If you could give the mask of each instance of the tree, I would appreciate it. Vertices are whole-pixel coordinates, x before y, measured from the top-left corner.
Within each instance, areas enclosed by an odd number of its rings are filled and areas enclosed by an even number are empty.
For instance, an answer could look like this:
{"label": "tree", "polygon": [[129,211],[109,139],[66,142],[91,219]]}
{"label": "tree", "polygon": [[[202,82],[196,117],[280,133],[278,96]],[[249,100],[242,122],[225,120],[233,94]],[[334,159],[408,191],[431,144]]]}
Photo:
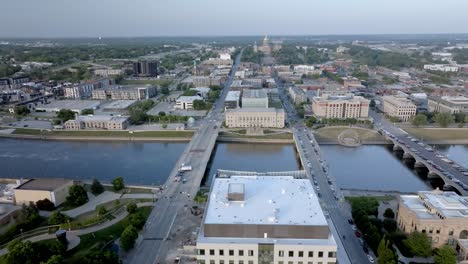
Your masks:
{"label": "tree", "polygon": [[453,117],[450,113],[436,113],[434,117],[434,121],[437,122],[440,126],[441,127],[447,127],[452,123],[454,122],[454,118]]}
{"label": "tree", "polygon": [[161,93],[164,95],[169,95],[170,91],[169,91],[168,87],[162,87],[161,89]]}
{"label": "tree", "polygon": [[412,118],[411,121],[412,124],[417,127],[426,125],[428,123],[427,118],[427,116],[423,114],[418,114]]}
{"label": "tree", "polygon": [[165,129],[167,128],[167,124],[163,123],[165,124],[162,124],[162,128]]}
{"label": "tree", "polygon": [[30,110],[25,106],[17,106],[15,110],[16,114],[19,116],[25,116],[30,113]]}
{"label": "tree", "polygon": [[49,211],[53,211],[55,209],[55,205],[48,199],[46,198],[42,200],[38,200],[36,203],[37,208],[40,210]]}
{"label": "tree", "polygon": [[124,250],[127,251],[132,248],[133,248],[135,241],[138,237],[138,231],[134,226],[130,225],[125,228],[125,229],[122,233],[121,237],[120,238],[120,242]]}
{"label": "tree", "polygon": [[388,231],[387,232],[391,233],[396,231],[397,227],[397,224],[395,220],[391,219],[384,219],[383,224],[383,228]]}
{"label": "tree", "polygon": [[61,119],[63,123],[67,121],[75,118],[75,112],[72,111],[68,109],[61,109],[57,114],[57,118]]}
{"label": "tree", "polygon": [[6,257],[5,262],[7,264],[33,264],[33,261],[34,251],[32,243],[29,241],[22,242],[22,241],[15,240],[11,242],[10,242],[7,247],[8,249],[8,253]]}
{"label": "tree", "polygon": [[387,218],[393,218],[395,217],[395,213],[394,212],[391,208],[387,208],[384,212],[383,216]]}
{"label": "tree", "polygon": [[50,216],[48,220],[48,223],[51,225],[57,225],[65,223],[70,220],[70,218],[64,214],[58,211],[54,211]]}
{"label": "tree", "polygon": [[88,197],[85,189],[80,185],[72,185],[69,190],[69,194],[66,200],[69,204],[76,206],[79,206],[87,202],[88,201]]}
{"label": "tree", "polygon": [[91,186],[91,192],[95,195],[101,194],[104,190],[104,186],[96,179],[94,179]]}
{"label": "tree", "polygon": [[432,252],[431,248],[431,244],[426,234],[420,232],[414,231],[408,237],[408,239],[404,240],[404,244],[410,249],[411,253],[417,256],[425,257],[429,257],[430,256]]}
{"label": "tree", "polygon": [[166,116],[166,113],[164,111],[160,111],[158,114],[158,116]]}
{"label": "tree", "polygon": [[207,104],[202,100],[194,100],[193,103],[193,108],[196,110],[207,110],[205,109],[209,108]]}
{"label": "tree", "polygon": [[448,245],[445,245],[436,250],[434,258],[434,263],[437,264],[453,264],[457,263],[456,253],[454,249]]}
{"label": "tree", "polygon": [[310,128],[311,127],[317,122],[317,119],[313,116],[308,117],[305,121],[305,125]]}
{"label": "tree", "polygon": [[116,178],[112,181],[112,184],[115,191],[118,191],[123,189],[124,187],[125,189],[124,179],[122,177],[118,177]]}
{"label": "tree", "polygon": [[53,255],[52,257],[47,260],[47,262],[41,262],[41,264],[63,264],[64,262],[63,257],[60,255]]}
{"label": "tree", "polygon": [[370,102],[369,107],[374,108],[376,105],[375,101],[373,98]]}
{"label": "tree", "polygon": [[121,262],[116,254],[116,253],[110,251],[94,250],[85,255],[83,263],[88,264],[117,264],[121,263]]}
{"label": "tree", "polygon": [[378,260],[378,264],[393,264],[397,263],[396,260],[395,254],[393,252],[389,247],[390,245],[389,241],[384,237],[380,242],[377,250]]}
{"label": "tree", "polygon": [[130,214],[135,213],[137,208],[137,205],[133,202],[129,202],[131,203],[127,204],[127,212]]}
{"label": "tree", "polygon": [[186,96],[193,96],[197,95],[198,91],[194,90],[187,90],[181,95]]}
{"label": "tree", "polygon": [[92,109],[83,109],[81,114],[84,115],[94,115],[94,110]]}
{"label": "tree", "polygon": [[380,234],[376,226],[375,226],[371,224],[366,231],[364,237],[367,242],[374,251],[376,250],[381,238]]}

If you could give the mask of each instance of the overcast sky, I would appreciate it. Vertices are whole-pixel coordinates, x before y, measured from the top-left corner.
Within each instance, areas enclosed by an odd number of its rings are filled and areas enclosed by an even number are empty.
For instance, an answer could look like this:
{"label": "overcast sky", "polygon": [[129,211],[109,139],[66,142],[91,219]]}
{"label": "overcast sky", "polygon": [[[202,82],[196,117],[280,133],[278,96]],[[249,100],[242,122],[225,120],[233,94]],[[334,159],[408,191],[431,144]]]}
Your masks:
{"label": "overcast sky", "polygon": [[275,0],[235,0],[231,1],[219,0],[1,0],[0,5],[0,37],[49,37],[170,36],[186,36],[275,35],[361,34],[383,34],[430,33],[468,33],[468,0],[462,0],[289,0],[285,1]]}

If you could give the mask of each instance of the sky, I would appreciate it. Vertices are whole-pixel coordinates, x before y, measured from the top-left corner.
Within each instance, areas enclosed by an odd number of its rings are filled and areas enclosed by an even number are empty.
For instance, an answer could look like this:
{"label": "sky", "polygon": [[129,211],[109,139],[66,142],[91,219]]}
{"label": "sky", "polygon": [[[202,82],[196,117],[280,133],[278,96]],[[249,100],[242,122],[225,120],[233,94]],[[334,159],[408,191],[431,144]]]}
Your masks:
{"label": "sky", "polygon": [[468,0],[462,0],[289,0],[283,1],[273,0],[98,0],[1,0],[0,5],[0,38],[13,37],[100,37],[165,36],[190,36],[283,35],[389,34],[447,33],[468,33]]}

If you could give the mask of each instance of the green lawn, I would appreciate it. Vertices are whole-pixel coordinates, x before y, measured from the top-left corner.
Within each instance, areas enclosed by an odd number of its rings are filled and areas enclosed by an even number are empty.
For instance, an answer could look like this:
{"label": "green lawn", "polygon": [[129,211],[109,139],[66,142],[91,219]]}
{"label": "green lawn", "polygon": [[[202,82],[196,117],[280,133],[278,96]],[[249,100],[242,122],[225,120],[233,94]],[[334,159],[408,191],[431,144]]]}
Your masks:
{"label": "green lawn", "polygon": [[192,131],[147,131],[130,133],[127,131],[43,131],[36,129],[17,128],[13,133],[14,134],[28,135],[49,136],[65,136],[88,137],[135,137],[139,138],[148,137],[168,137],[187,138],[191,138],[194,132]]}
{"label": "green lawn", "polygon": [[435,140],[433,141],[442,140],[468,140],[468,128],[404,128],[405,131],[419,139],[428,140]]}
{"label": "green lawn", "polygon": [[350,129],[356,132],[359,136],[361,140],[366,140],[375,141],[384,140],[382,136],[377,132],[373,130],[368,129],[360,128],[337,126],[331,126],[329,127],[324,127],[317,130],[316,130],[314,134],[318,141],[334,141],[338,139],[338,135],[345,130]]}

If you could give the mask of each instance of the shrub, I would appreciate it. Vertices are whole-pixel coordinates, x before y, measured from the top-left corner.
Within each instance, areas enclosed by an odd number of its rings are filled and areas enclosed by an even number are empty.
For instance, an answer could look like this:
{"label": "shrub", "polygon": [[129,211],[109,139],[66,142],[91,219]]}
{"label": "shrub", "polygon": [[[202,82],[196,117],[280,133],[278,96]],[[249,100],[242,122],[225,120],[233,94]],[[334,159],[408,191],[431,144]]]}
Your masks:
{"label": "shrub", "polygon": [[127,251],[132,248],[134,247],[135,241],[138,237],[138,232],[136,228],[134,226],[130,225],[129,226],[125,228],[125,229],[122,233],[120,240],[122,247],[125,251]]}
{"label": "shrub", "polygon": [[135,212],[137,208],[137,205],[133,202],[132,202],[128,204],[127,207],[127,212],[131,214]]}
{"label": "shrub", "polygon": [[118,191],[123,189],[124,187],[125,189],[124,179],[122,177],[118,177],[116,178],[112,181],[112,185],[113,185],[115,191]]}
{"label": "shrub", "polygon": [[95,195],[101,194],[104,190],[104,188],[102,184],[96,179],[94,179],[91,186],[91,192]]}
{"label": "shrub", "polygon": [[55,206],[49,199],[45,198],[47,199],[39,200],[36,203],[37,208],[40,210],[49,211],[53,211],[55,208]]}

